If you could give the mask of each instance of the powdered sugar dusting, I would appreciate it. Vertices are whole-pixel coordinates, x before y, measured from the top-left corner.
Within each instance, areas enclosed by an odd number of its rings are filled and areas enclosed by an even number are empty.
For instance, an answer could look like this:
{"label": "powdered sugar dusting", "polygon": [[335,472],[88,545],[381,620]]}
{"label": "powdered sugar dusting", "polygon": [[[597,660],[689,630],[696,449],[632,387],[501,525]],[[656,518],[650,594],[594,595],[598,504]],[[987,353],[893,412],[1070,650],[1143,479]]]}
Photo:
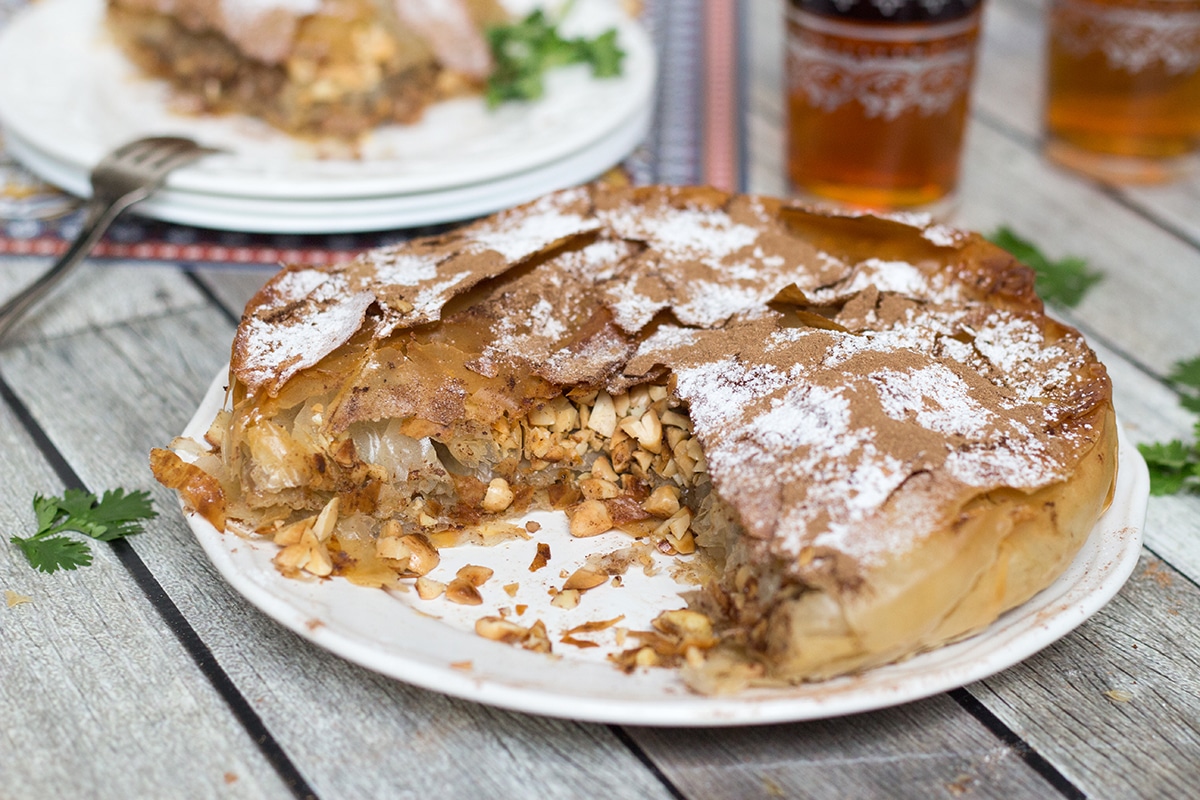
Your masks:
{"label": "powdered sugar dusting", "polygon": [[[271,304],[277,307],[302,300],[315,291],[319,286],[337,278],[327,271],[319,269],[297,269],[281,273],[272,285],[276,301]],[[338,285],[337,290],[344,288]]]}
{"label": "powdered sugar dusting", "polygon": [[906,371],[886,369],[872,374],[870,378],[876,386],[884,413],[898,421],[913,420],[922,427],[945,435],[979,439],[985,436],[994,423],[995,415],[971,396],[969,387],[962,379],[943,364],[934,363],[920,368]]}
{"label": "powdered sugar dusting", "polygon": [[[243,320],[235,340],[235,348],[245,366],[238,374],[239,379],[251,387],[269,385],[278,388],[299,371],[314,365],[350,338],[362,325],[368,308],[375,300],[370,292],[351,293],[343,276],[337,273],[323,275],[323,280],[316,282],[311,270],[290,273],[274,285],[279,292],[279,304]],[[285,323],[272,311],[286,315]]]}
{"label": "powdered sugar dusting", "polygon": [[748,225],[736,223],[724,212],[695,209],[681,209],[669,214],[645,215],[634,211],[602,214],[602,219],[624,238],[644,241],[655,251],[672,260],[694,260],[714,268],[720,268],[722,259],[754,243],[759,237],[758,230]]}
{"label": "powdered sugar dusting", "polygon": [[675,315],[683,323],[705,328],[714,327],[743,311],[763,308],[774,292],[766,296],[762,286],[745,286],[706,280],[696,280],[687,285],[688,295],[685,301],[674,306]]}
{"label": "powdered sugar dusting", "polygon": [[747,366],[733,358],[725,358],[712,362],[676,370],[678,394],[689,402],[692,419],[699,430],[718,429],[741,416],[746,408],[758,400],[785,386],[787,382],[787,374],[765,365]]}
{"label": "powdered sugar dusting", "polygon": [[423,319],[434,320],[438,319],[442,308],[448,300],[455,295],[461,283],[470,276],[470,272],[460,272],[449,276],[437,282],[422,288],[411,301],[413,308],[413,314]]}
{"label": "powdered sugar dusting", "polygon": [[610,283],[604,287],[607,303],[613,314],[615,322],[623,329],[631,333],[639,331],[647,325],[658,312],[670,306],[669,298],[655,299],[639,288],[638,283],[639,278],[635,276],[630,280]]}
{"label": "powdered sugar dusting", "polygon": [[695,342],[698,332],[693,329],[669,325],[664,325],[644,340],[639,346],[635,353],[633,361],[645,357],[654,358],[665,352],[687,348]]}
{"label": "powdered sugar dusting", "polygon": [[924,238],[935,245],[942,247],[960,247],[965,243],[966,237],[961,230],[936,223],[925,228],[923,232]]}
{"label": "powdered sugar dusting", "polygon": [[598,227],[594,220],[586,220],[578,214],[564,209],[574,198],[568,192],[549,196],[522,209],[497,216],[491,221],[483,221],[468,232],[468,240],[474,245],[468,251],[477,252],[491,250],[499,253],[510,263],[520,262],[560,240]]}
{"label": "powdered sugar dusting", "polygon": [[947,303],[959,301],[963,292],[959,285],[948,282],[942,274],[930,275],[915,265],[901,261],[887,261],[879,259],[867,259],[857,265],[849,280],[812,293],[813,302],[830,303],[852,296],[871,286],[881,292],[893,292],[907,297],[918,298],[928,302]]}
{"label": "powdered sugar dusting", "polygon": [[440,258],[427,254],[417,254],[392,251],[369,252],[365,257],[373,264],[378,282],[383,285],[412,286],[435,279]]}

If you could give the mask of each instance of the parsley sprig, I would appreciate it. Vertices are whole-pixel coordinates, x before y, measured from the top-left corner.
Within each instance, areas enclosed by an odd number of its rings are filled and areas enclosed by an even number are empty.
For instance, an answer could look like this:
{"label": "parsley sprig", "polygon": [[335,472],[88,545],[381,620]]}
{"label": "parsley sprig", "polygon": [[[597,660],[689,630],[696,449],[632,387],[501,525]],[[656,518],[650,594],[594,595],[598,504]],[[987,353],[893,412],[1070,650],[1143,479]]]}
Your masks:
{"label": "parsley sprig", "polygon": [[[495,64],[487,83],[485,95],[488,105],[493,108],[509,100],[536,100],[544,94],[544,74],[557,67],[579,63],[589,64],[595,77],[612,77],[621,74],[624,51],[617,45],[617,29],[610,29],[593,38],[564,38],[557,30],[557,21],[550,18],[543,9],[538,9],[515,23],[489,28],[486,33]],[[568,12],[564,9],[559,18]]]}
{"label": "parsley sprig", "polygon": [[1076,307],[1091,287],[1103,279],[1103,274],[1089,269],[1085,260],[1071,255],[1057,261],[1050,260],[1032,242],[1019,236],[1007,226],[1002,226],[988,237],[994,244],[1005,249],[1020,261],[1034,269],[1037,276],[1036,289],[1043,300],[1068,308]]}
{"label": "parsley sprig", "polygon": [[[1200,420],[1196,421],[1192,442],[1178,439],[1163,443],[1142,444],[1138,447],[1149,467],[1151,482],[1151,494],[1162,495],[1184,492],[1200,492]],[[1175,363],[1168,378],[1181,393],[1181,405],[1194,412],[1200,413],[1200,357]]]}
{"label": "parsley sprig", "polygon": [[80,489],[67,489],[61,497],[34,496],[33,506],[37,523],[37,532],[29,537],[12,536],[12,542],[18,546],[33,567],[43,572],[52,573],[60,569],[71,570],[92,564],[92,554],[86,541],[63,535],[68,532],[75,532],[99,541],[110,541],[143,532],[141,522],[156,517],[148,491],[127,492],[121,489],[107,491],[100,497]]}

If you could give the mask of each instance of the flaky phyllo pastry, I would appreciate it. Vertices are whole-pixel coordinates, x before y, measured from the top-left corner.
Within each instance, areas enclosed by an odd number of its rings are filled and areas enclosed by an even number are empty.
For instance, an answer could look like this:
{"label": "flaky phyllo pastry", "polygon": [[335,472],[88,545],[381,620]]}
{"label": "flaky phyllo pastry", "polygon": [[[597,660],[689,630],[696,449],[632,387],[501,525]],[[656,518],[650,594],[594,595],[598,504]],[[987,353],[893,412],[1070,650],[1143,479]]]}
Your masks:
{"label": "flaky phyllo pastry", "polygon": [[831,216],[776,200],[701,189],[592,187],[565,191],[459,229],[370,253],[343,267],[289,267],[270,281],[248,305],[232,346],[231,407],[210,426],[207,453],[177,442],[194,465],[163,449],[152,456],[157,476],[214,525],[274,538],[281,546],[276,562],[287,575],[341,576],[374,587],[419,579],[447,545],[529,534],[513,520],[531,509],[562,509],[576,537],[618,528],[642,545],[696,561],[688,611],[664,615],[619,662],[626,666],[679,663],[693,687],[713,692],[756,682],[814,680],[883,664],[975,632],[1052,582],[1073,558],[1109,500],[1116,470],[1116,432],[1108,376],[1078,332],[1047,317],[1033,290],[1033,273],[975,234],[869,216]]}

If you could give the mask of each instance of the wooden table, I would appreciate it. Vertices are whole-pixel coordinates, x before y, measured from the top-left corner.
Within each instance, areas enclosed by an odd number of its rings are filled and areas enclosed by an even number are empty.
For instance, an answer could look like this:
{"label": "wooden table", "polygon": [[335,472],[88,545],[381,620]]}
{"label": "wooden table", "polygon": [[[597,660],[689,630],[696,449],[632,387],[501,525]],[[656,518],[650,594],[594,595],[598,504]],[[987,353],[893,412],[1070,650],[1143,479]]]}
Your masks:
{"label": "wooden table", "polygon": [[[265,276],[158,264],[91,263],[0,350],[0,529],[6,536],[30,530],[33,493],[57,493],[66,486],[148,488],[163,512],[144,536],[95,550],[95,565],[48,576],[32,571],[14,547],[0,543],[0,589],[31,599],[0,610],[0,797],[273,797],[504,798],[1047,797],[1186,797],[1200,792],[1200,497],[1151,498],[1142,562],[1118,598],[1081,628],[1027,661],[981,683],[897,708],[827,721],[732,729],[628,728],[533,717],[459,701],[378,676],[311,646],[253,609],[215,574],[166,493],[149,476],[146,453],[180,431],[227,352],[240,306]],[[1194,420],[1163,378],[1175,361],[1200,354],[1200,181],[1144,190],[1102,186],[1047,166],[1038,153],[1042,7],[1036,0],[990,0],[958,222],[984,231],[1006,223],[1056,256],[1079,254],[1107,276],[1067,318],[1087,334],[1114,377],[1119,416],[1135,442],[1189,437]],[[746,188],[781,194],[780,5],[757,0],[745,8]],[[0,298],[32,278],[45,259],[0,256]]]}

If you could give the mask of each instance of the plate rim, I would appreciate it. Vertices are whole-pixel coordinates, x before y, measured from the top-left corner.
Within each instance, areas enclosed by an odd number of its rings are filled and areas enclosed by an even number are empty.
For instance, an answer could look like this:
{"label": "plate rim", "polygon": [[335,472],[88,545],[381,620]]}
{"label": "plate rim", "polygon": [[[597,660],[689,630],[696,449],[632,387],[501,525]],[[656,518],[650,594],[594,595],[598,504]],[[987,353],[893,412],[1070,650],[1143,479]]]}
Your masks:
{"label": "plate rim", "polygon": [[[258,576],[243,574],[232,559],[227,538],[202,519],[183,510],[188,526],[222,579],[260,611],[308,641],[368,670],[432,691],[501,708],[552,717],[600,723],[682,727],[757,725],[825,719],[902,705],[982,680],[1017,664],[1068,635],[1107,604],[1128,580],[1140,558],[1149,486],[1148,467],[1118,421],[1119,463],[1114,499],[1063,576],[1026,603],[1011,610],[982,631],[964,639],[858,675],[779,689],[753,690],[733,696],[705,696],[687,692],[672,670],[653,670],[624,675],[614,666],[572,662],[570,669],[599,667],[661,693],[653,701],[549,692],[527,680],[514,681],[458,668],[450,654],[436,664],[417,653],[408,658],[381,657],[354,637],[342,635],[329,624],[312,625],[313,616],[272,594],[268,584],[290,580],[276,573]],[[1060,608],[1039,608],[1039,598],[1067,596],[1075,585],[1060,586],[1097,543],[1097,537],[1115,541],[1098,586]],[[229,366],[219,372],[181,436],[199,439],[224,401]],[[470,637],[475,643],[496,648],[489,652],[490,663],[517,658],[547,658],[435,623],[452,636]],[[968,663],[947,668],[931,677],[922,666],[962,652]],[[1011,633],[1011,629],[1031,615],[1036,619],[1024,632]],[[1000,647],[987,653],[988,638],[1004,634]],[[971,651],[984,647],[984,657],[970,658]],[[363,592],[380,591],[352,587]]]}
{"label": "plate rim", "polygon": [[[636,148],[649,132],[654,116],[651,108],[638,110],[613,136],[539,168],[485,183],[423,194],[324,200],[320,199],[284,201],[256,198],[229,198],[235,203],[223,205],[219,196],[165,189],[132,209],[134,214],[170,222],[219,230],[272,234],[333,234],[366,232],[462,221],[492,213],[595,178]],[[55,159],[13,131],[4,131],[8,151],[40,179],[85,197],[90,192],[88,174]],[[209,207],[187,204],[198,199]]]}

